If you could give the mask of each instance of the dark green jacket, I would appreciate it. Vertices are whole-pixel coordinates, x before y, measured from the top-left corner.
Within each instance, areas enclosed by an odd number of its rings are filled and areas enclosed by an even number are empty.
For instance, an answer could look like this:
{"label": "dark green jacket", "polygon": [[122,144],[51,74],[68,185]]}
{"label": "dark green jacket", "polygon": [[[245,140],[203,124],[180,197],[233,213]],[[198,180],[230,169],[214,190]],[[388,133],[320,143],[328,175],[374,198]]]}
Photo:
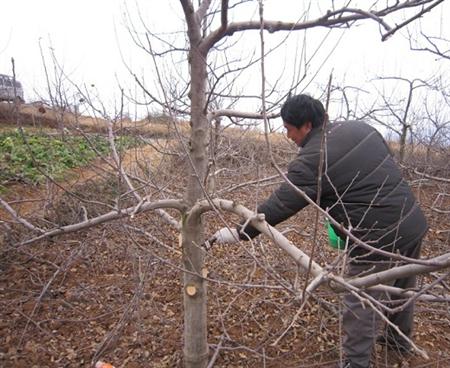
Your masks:
{"label": "dark green jacket", "polygon": [[[427,229],[425,217],[417,204],[409,186],[403,178],[381,134],[365,122],[353,121],[329,124],[326,133],[326,146],[320,203],[321,207],[328,210],[331,216],[347,228],[351,225],[352,233],[360,239],[375,247],[407,254],[423,236]],[[297,157],[289,164],[287,177],[296,186],[305,192],[312,200],[316,201],[317,193],[317,185],[321,140],[321,129],[314,129],[306,138]],[[267,222],[272,225],[279,224],[309,204],[289,185],[283,182],[267,200],[258,207],[257,211],[264,214]],[[378,260],[381,256],[371,253],[359,246],[355,246],[350,242],[351,256],[361,260]],[[243,231],[251,238],[260,233],[249,224]],[[335,228],[336,233],[345,240],[345,235]],[[241,239],[248,238],[242,233]]]}

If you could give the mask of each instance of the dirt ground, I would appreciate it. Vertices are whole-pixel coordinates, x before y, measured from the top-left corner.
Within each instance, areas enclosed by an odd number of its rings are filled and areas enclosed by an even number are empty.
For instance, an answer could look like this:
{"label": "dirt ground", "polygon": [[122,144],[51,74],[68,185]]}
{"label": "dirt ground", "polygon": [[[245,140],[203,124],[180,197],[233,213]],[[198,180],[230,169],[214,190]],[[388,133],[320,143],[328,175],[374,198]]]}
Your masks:
{"label": "dirt ground", "polygon": [[[182,367],[183,321],[181,250],[178,245],[178,234],[152,213],[144,213],[134,218],[109,223],[78,232],[41,241],[28,246],[11,246],[28,235],[17,226],[11,226],[11,231],[2,233],[0,239],[0,367],[89,367],[98,360],[109,361],[117,367]],[[208,331],[211,359],[215,359],[215,367],[331,367],[338,361],[340,354],[341,325],[339,319],[340,297],[324,287],[297,316],[299,306],[294,296],[283,286],[302,281],[293,262],[266,239],[261,238],[251,246],[247,244],[234,247],[215,247],[206,256],[209,282],[208,297]],[[86,168],[85,180],[70,181],[70,194],[59,192],[52,203],[45,207],[41,199],[48,196],[48,188],[16,187],[8,195],[10,200],[33,200],[19,210],[38,222],[65,225],[83,216],[78,198],[83,198],[84,211],[93,216],[105,210],[95,199],[112,200],[117,192],[117,179],[107,174],[97,177],[87,175],[91,169]],[[419,302],[417,308],[414,341],[430,355],[428,360],[415,354],[406,358],[377,346],[374,361],[374,367],[450,367],[450,307],[446,304],[430,304]],[[448,217],[430,210],[441,188],[429,183],[414,188],[428,217],[430,229],[424,242],[424,256],[436,255],[449,251]],[[311,250],[312,227],[308,220],[312,215],[307,208],[282,226],[292,241],[307,252]],[[227,196],[253,208],[256,194],[263,199],[273,187],[258,188],[246,187],[235,191]],[[331,259],[336,255],[326,244],[325,233],[320,232],[322,246],[317,256],[319,263]],[[209,234],[222,225],[219,219],[209,214],[205,231]],[[240,175],[221,180],[222,187],[251,179]],[[180,172],[182,163],[174,159],[165,162],[170,173]],[[430,281],[435,275],[422,279]]]}

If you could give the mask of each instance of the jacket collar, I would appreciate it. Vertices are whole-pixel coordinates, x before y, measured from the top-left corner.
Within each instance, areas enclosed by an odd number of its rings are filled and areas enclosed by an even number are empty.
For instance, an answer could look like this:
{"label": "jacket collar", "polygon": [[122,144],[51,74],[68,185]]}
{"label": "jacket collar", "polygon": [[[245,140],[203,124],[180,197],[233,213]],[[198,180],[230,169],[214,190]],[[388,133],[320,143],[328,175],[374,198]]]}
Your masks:
{"label": "jacket collar", "polygon": [[312,129],[308,134],[303,141],[299,146],[301,148],[303,148],[311,139],[313,137],[320,133],[322,129],[322,125],[321,127]]}

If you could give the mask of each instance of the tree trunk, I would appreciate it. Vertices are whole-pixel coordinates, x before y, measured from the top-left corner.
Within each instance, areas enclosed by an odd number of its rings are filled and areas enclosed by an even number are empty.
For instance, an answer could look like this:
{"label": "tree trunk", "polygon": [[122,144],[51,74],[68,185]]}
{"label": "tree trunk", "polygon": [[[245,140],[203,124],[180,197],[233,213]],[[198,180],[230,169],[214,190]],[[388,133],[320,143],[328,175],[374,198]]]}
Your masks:
{"label": "tree trunk", "polygon": [[[184,367],[188,368],[201,368],[206,367],[208,359],[207,328],[207,286],[206,282],[202,277],[185,271],[184,276]],[[200,234],[202,230],[201,220],[198,218],[187,219],[183,225],[182,232],[183,257],[184,267],[188,270],[201,275],[203,264],[203,259],[202,250],[195,246],[194,243],[200,244]]]}
{"label": "tree trunk", "polygon": [[402,131],[400,139],[399,155],[399,159],[400,163],[403,163],[404,159],[406,144],[407,133],[409,126],[410,125],[403,124],[402,129]]}
{"label": "tree trunk", "polygon": [[[207,328],[207,283],[201,276],[204,262],[203,250],[198,246],[203,240],[203,227],[201,218],[197,216],[186,217],[183,222],[182,231],[183,263],[186,270],[191,272],[184,272],[184,365],[188,368],[206,367],[208,359]],[[206,55],[202,55],[191,42],[190,61],[191,85],[191,135],[189,149],[190,158],[187,164],[189,175],[186,193],[186,201],[190,207],[203,197],[202,185],[205,181],[207,165],[207,152],[208,126],[205,108],[206,99],[205,95],[206,83]]]}

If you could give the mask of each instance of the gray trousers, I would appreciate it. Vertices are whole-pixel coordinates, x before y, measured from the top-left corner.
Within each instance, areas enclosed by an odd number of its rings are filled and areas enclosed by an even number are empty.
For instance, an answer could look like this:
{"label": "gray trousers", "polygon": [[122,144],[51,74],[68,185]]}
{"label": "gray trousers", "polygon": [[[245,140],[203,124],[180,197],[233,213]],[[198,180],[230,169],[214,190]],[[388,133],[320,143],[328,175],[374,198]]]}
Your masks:
{"label": "gray trousers", "polygon": [[[351,362],[351,368],[368,368],[370,364],[370,360],[372,349],[377,338],[378,334],[381,317],[368,306],[361,303],[359,299],[351,294],[345,294],[344,299],[343,325],[344,335],[343,348],[346,358]],[[388,315],[389,320],[397,326],[407,337],[411,336],[413,324],[414,303],[411,303],[404,309],[394,314]],[[366,272],[374,273],[390,268],[386,263],[378,264],[360,265],[350,264],[347,273],[348,278]],[[387,327],[384,333],[388,342],[393,345],[397,344],[402,347],[409,348],[409,344],[391,328]],[[416,275],[404,278],[395,280],[390,285],[400,288],[414,288],[416,285]],[[399,300],[398,296],[389,296],[381,292],[369,292],[370,295],[377,300]],[[421,242],[420,240],[411,251],[403,255],[413,258],[419,258]]]}

